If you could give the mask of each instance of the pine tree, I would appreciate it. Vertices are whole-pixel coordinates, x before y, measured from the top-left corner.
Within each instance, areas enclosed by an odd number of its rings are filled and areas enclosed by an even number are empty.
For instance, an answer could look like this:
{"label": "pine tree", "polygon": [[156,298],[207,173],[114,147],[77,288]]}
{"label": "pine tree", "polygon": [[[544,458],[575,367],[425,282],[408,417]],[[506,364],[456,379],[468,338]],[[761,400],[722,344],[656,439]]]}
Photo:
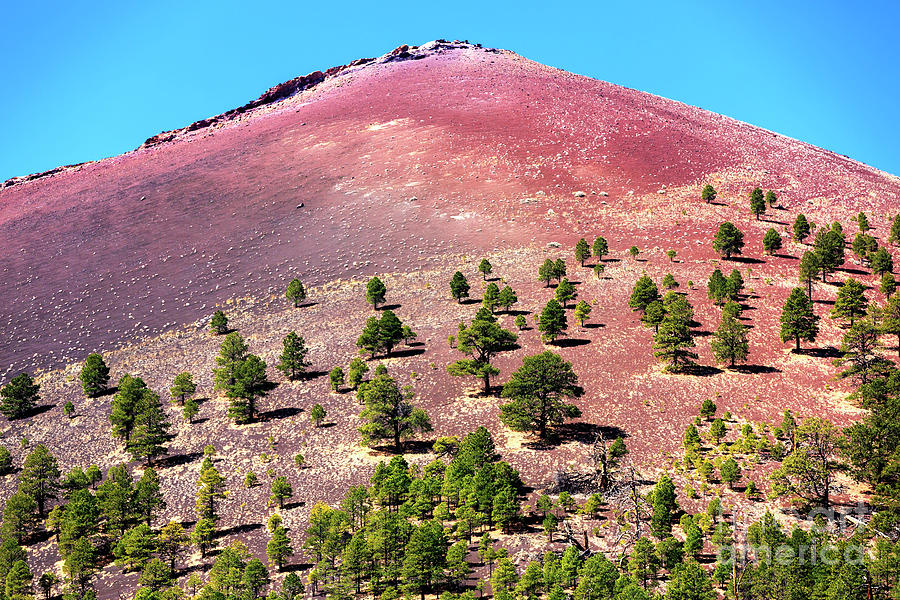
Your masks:
{"label": "pine tree", "polygon": [[372,304],[377,311],[378,304],[383,303],[385,299],[386,291],[386,287],[382,281],[377,277],[373,277],[367,282],[366,295],[366,299],[367,303]]}
{"label": "pine tree", "polygon": [[755,216],[758,221],[761,214],[766,213],[766,204],[762,189],[757,187],[752,190],[750,197],[750,207],[751,211]]}
{"label": "pine tree", "polygon": [[879,275],[892,273],[894,266],[892,256],[885,247],[881,247],[871,255],[871,267],[874,275]]}
{"label": "pine tree", "polygon": [[394,347],[403,339],[403,322],[390,310],[386,310],[383,314],[379,322],[378,331],[379,347],[385,350],[385,354],[389,356]]}
{"label": "pine tree", "polygon": [[88,589],[92,578],[98,568],[97,561],[97,551],[90,542],[85,538],[80,538],[75,543],[72,550],[64,561],[63,568],[64,573],[68,575],[71,586],[80,593],[82,598]]}
{"label": "pine tree", "polygon": [[288,558],[294,555],[294,551],[287,533],[286,527],[278,526],[272,532],[272,536],[266,547],[266,553],[271,563],[276,566],[279,571],[283,570]]}
{"label": "pine tree", "polygon": [[3,522],[0,532],[4,538],[13,537],[20,545],[32,529],[36,521],[37,504],[31,496],[20,491],[8,497],[3,510]]}
{"label": "pine tree", "polygon": [[598,263],[603,260],[603,257],[607,255],[609,252],[607,240],[601,236],[598,236],[594,241],[592,245],[592,252],[593,256],[597,258]]}
{"label": "pine tree", "polygon": [[551,280],[555,278],[555,263],[549,258],[540,266],[538,273],[538,280],[545,281],[546,285],[545,287],[549,287]]}
{"label": "pine tree", "polygon": [[486,309],[481,309],[469,327],[461,323],[457,336],[456,349],[469,357],[450,364],[447,369],[450,374],[456,376],[473,376],[482,377],[485,395],[490,392],[490,377],[499,374],[499,370],[491,364],[493,359],[501,352],[512,347],[518,338],[514,333],[499,326],[496,319]]}
{"label": "pine tree", "polygon": [[774,208],[777,201],[777,197],[776,193],[772,190],[768,190],[766,193],[765,198],[766,203],[770,208]]}
{"label": "pine tree", "polygon": [[860,385],[866,385],[874,376],[887,374],[892,365],[881,356],[879,351],[881,346],[878,339],[879,331],[867,318],[855,323],[843,336],[841,350],[843,356],[840,361],[840,365],[848,365],[848,368],[841,372],[841,377],[854,377]]}
{"label": "pine tree", "polygon": [[555,299],[551,299],[547,303],[541,313],[539,320],[538,328],[542,335],[542,340],[552,342],[561,335],[563,331],[567,329],[567,321],[564,309]]}
{"label": "pine tree", "polygon": [[90,398],[94,398],[103,394],[107,389],[109,378],[109,370],[102,356],[97,353],[92,353],[87,358],[79,375],[85,395]]}
{"label": "pine tree", "polygon": [[291,498],[293,495],[293,488],[284,476],[278,476],[273,479],[271,486],[271,500],[277,502],[279,509],[283,508],[285,500]]}
{"label": "pine tree", "polygon": [[135,506],[135,492],[133,480],[125,465],[111,467],[108,472],[106,480],[97,488],[97,496],[100,512],[106,522],[106,529],[121,534],[132,524],[136,521]]}
{"label": "pine tree", "polygon": [[575,260],[580,263],[583,268],[585,260],[591,257],[591,249],[588,243],[585,238],[581,238],[577,243],[575,247]]}
{"label": "pine tree", "polygon": [[569,362],[565,361],[557,354],[548,351],[541,354],[525,357],[522,366],[504,386],[502,396],[512,401],[500,407],[502,421],[514,431],[530,431],[537,434],[541,439],[546,439],[552,427],[562,424],[565,420],[580,416],[581,413],[577,406],[566,403],[566,399],[582,397],[584,390],[577,385],[578,379]]}
{"label": "pine tree", "polygon": [[629,300],[629,307],[635,310],[645,311],[648,305],[655,301],[661,300],[657,286],[650,277],[645,274],[636,282]]}
{"label": "pine tree", "polygon": [[803,213],[799,213],[796,218],[793,225],[793,238],[794,240],[802,243],[809,235],[811,230],[810,224]]}
{"label": "pine tree", "polygon": [[391,440],[396,450],[402,450],[402,441],[411,437],[419,432],[427,432],[432,430],[430,419],[425,411],[410,404],[413,397],[412,389],[408,387],[401,389],[392,378],[386,375],[380,375],[367,384],[362,393],[365,407],[360,416],[364,423],[358,429],[362,436],[364,444],[371,445],[382,440]]}
{"label": "pine tree", "polygon": [[33,575],[28,566],[27,562],[23,560],[17,560],[11,567],[7,575],[5,583],[5,597],[9,600],[20,600],[33,599]]}
{"label": "pine tree", "polygon": [[256,412],[256,400],[266,395],[266,391],[271,384],[267,378],[265,362],[257,356],[250,354],[239,364],[235,374],[235,383],[225,391],[229,399],[228,415],[238,423],[246,423],[254,420]]}
{"label": "pine tree", "polygon": [[641,319],[645,326],[652,327],[654,328],[654,332],[658,332],[659,326],[665,318],[666,312],[662,301],[656,300],[647,305],[644,314]]}
{"label": "pine tree", "polygon": [[816,279],[821,268],[818,256],[815,252],[809,251],[803,253],[800,263],[799,270],[799,281],[806,283],[807,287],[807,294],[810,300],[812,300],[812,282]]}
{"label": "pine tree", "polygon": [[687,300],[676,294],[677,298],[666,306],[666,314],[654,336],[654,355],[667,363],[666,370],[674,372],[678,372],[691,365],[699,356],[689,349],[695,347],[694,336],[690,326],[693,312]]}
{"label": "pine tree", "polygon": [[228,330],[228,321],[227,317],[223,311],[217,309],[210,319],[210,330],[217,335],[225,334]]}
{"label": "pine tree", "polygon": [[363,360],[358,357],[354,357],[351,361],[348,367],[348,383],[354,391],[356,390],[362,382],[365,375],[369,370],[368,366]]}
{"label": "pine tree", "polygon": [[711,347],[716,360],[720,362],[728,361],[733,368],[737,361],[745,362],[749,351],[748,336],[748,328],[737,319],[727,313],[723,313],[720,323],[711,342]]}
{"label": "pine tree", "polygon": [[203,468],[197,484],[199,488],[195,506],[198,516],[200,520],[207,519],[214,521],[218,520],[217,505],[218,501],[226,497],[225,490],[225,481],[215,466],[211,463]]}
{"label": "pine tree", "polygon": [[311,364],[305,359],[308,352],[306,347],[304,338],[291,331],[287,335],[283,340],[283,350],[279,357],[279,361],[276,366],[290,381],[294,381],[302,376],[305,370]]}
{"label": "pine tree", "polygon": [[707,288],[708,292],[708,297],[712,300],[714,300],[716,304],[720,304],[728,295],[727,290],[728,284],[727,280],[719,269],[717,267],[711,275],[709,279]]}
{"label": "pine tree", "polygon": [[636,542],[629,559],[628,564],[628,570],[641,584],[644,589],[648,588],[648,583],[656,579],[659,571],[659,559],[654,546],[651,540],[641,536]]}
{"label": "pine tree", "polygon": [[329,373],[329,381],[331,392],[339,393],[345,384],[345,374],[343,370],[340,366],[335,366]]}
{"label": "pine tree", "polygon": [[763,245],[765,253],[771,255],[775,253],[782,248],[782,240],[780,234],[773,228],[769,228],[763,238]]}
{"label": "pine tree", "polygon": [[239,367],[247,358],[249,349],[242,336],[236,332],[228,333],[220,347],[220,352],[216,359],[216,363],[220,368],[214,369],[215,381],[215,389],[226,391],[234,385],[236,380],[236,374]]}
{"label": "pine tree", "polygon": [[57,492],[59,484],[60,471],[56,460],[46,447],[42,444],[38,444],[30,454],[25,459],[22,470],[19,476],[19,491],[33,498],[37,504],[39,517],[43,518],[45,514],[45,508],[48,501],[57,498]]}
{"label": "pine tree", "polygon": [[716,444],[719,444],[726,434],[727,430],[723,420],[721,419],[716,419],[710,427],[710,435]]}
{"label": "pine tree", "polygon": [[193,419],[199,412],[199,405],[197,401],[192,398],[188,398],[185,402],[182,412],[183,417],[189,424],[193,424]]}
{"label": "pine tree", "polygon": [[701,198],[704,202],[709,203],[715,200],[717,196],[717,192],[713,186],[707,183],[703,188],[701,192]]}
{"label": "pine tree", "polygon": [[181,523],[173,522],[169,522],[160,529],[158,536],[159,555],[166,560],[170,570],[175,570],[178,559],[182,556],[184,549],[190,542],[190,538]]}
{"label": "pine tree", "polygon": [[491,282],[486,287],[483,293],[482,306],[492,313],[499,305],[500,290],[496,283]]}
{"label": "pine tree", "polygon": [[891,297],[897,289],[897,283],[894,277],[891,273],[887,272],[882,275],[879,285],[879,291],[887,298]]}
{"label": "pine tree", "polygon": [[723,222],[720,226],[713,240],[713,246],[714,250],[722,255],[729,260],[733,254],[741,255],[744,244],[743,234],[736,226],[729,222]]}
{"label": "pine tree", "polygon": [[556,280],[560,282],[562,278],[566,276],[567,272],[566,265],[565,261],[561,258],[558,258],[553,264],[553,275]]}
{"label": "pine tree", "polygon": [[509,312],[511,307],[518,302],[518,298],[513,289],[509,286],[505,286],[500,292],[498,299],[498,305],[504,309],[504,311]]}
{"label": "pine tree", "polygon": [[575,286],[566,278],[563,278],[560,282],[556,289],[555,296],[556,300],[561,304],[563,308],[567,308],[568,302],[576,299],[577,293]]}
{"label": "pine tree", "polygon": [[893,218],[888,241],[892,245],[897,245],[900,240],[900,213]]}
{"label": "pine tree", "polygon": [[132,456],[134,460],[146,459],[148,468],[152,463],[154,458],[166,453],[165,443],[169,438],[168,433],[170,426],[158,395],[147,388],[142,395],[136,410],[133,430],[126,444],[126,449]]}
{"label": "pine tree", "polygon": [[125,571],[141,569],[150,559],[155,549],[155,541],[152,530],[145,524],[140,524],[127,531],[113,548],[113,554],[117,565],[124,567]]}
{"label": "pine tree", "polygon": [[811,342],[815,340],[818,334],[818,317],[814,315],[811,301],[802,288],[793,288],[785,304],[780,319],[781,324],[780,335],[782,342],[794,339],[796,343],[795,349],[799,352],[801,339]]}
{"label": "pine tree", "polygon": [[884,312],[881,330],[884,333],[897,336],[898,348],[898,353],[900,353],[900,294],[894,293],[887,301],[884,307]]}
{"label": "pine tree", "polygon": [[310,419],[313,423],[315,427],[319,427],[322,423],[326,416],[326,412],[322,405],[316,402],[311,409],[310,414]]}
{"label": "pine tree", "polygon": [[356,346],[362,351],[370,353],[370,357],[374,358],[376,354],[381,348],[380,323],[379,319],[373,316],[368,318],[361,334],[357,340]]}
{"label": "pine tree", "polygon": [[[150,590],[157,593],[165,587],[171,585],[173,578],[172,570],[168,566],[161,558],[151,558],[143,567],[138,582],[142,590]],[[141,596],[139,591],[138,596]]]}
{"label": "pine tree", "polygon": [[706,398],[702,403],[699,411],[699,415],[708,421],[710,419],[715,416],[717,410],[717,406],[714,401],[710,398]]}
{"label": "pine tree", "polygon": [[828,274],[833,272],[845,262],[845,241],[843,235],[838,231],[834,229],[821,228],[817,233],[815,238],[814,247],[819,261],[823,282],[825,281]]}
{"label": "pine tree", "polygon": [[187,372],[181,372],[174,378],[173,385],[170,389],[170,394],[173,399],[178,401],[183,406],[186,400],[195,394],[197,387],[193,380],[191,373]]}
{"label": "pine tree", "polygon": [[216,525],[214,520],[207,518],[200,518],[196,523],[191,534],[191,543],[196,546],[201,552],[201,557],[205,558],[209,550],[215,546]]}
{"label": "pine tree", "polygon": [[289,284],[286,290],[285,295],[288,300],[290,300],[295,308],[299,307],[302,302],[307,298],[307,294],[305,288],[300,280],[295,278]]}
{"label": "pine tree", "polygon": [[[436,521],[426,521],[412,531],[406,546],[406,554],[403,560],[400,572],[406,592],[410,598],[417,592],[423,600],[427,591],[443,574],[445,567],[449,566],[447,558],[449,554],[446,549],[447,541],[441,524]],[[452,574],[448,579],[452,582]]]}
{"label": "pine tree", "polygon": [[44,594],[44,600],[51,600],[53,589],[59,582],[59,578],[54,573],[48,572],[44,572],[39,579],[38,585]]}
{"label": "pine tree", "polygon": [[161,511],[165,509],[167,505],[162,495],[160,479],[156,471],[150,467],[146,467],[135,488],[134,505],[135,513],[140,516],[149,527]]}
{"label": "pine tree", "polygon": [[112,426],[114,436],[122,438],[127,445],[130,440],[141,404],[145,394],[152,393],[141,378],[126,374],[119,380],[116,394],[113,398],[109,419]]}
{"label": "pine tree", "polygon": [[848,278],[838,291],[836,301],[831,312],[832,319],[848,319],[851,327],[854,323],[856,318],[865,314],[868,307],[868,301],[865,295],[865,286],[857,280],[852,278]]}
{"label": "pine tree", "polygon": [[630,255],[632,259],[636,259],[637,257],[640,253],[640,249],[636,246],[632,245],[629,249],[629,255]]}
{"label": "pine tree", "polygon": [[486,258],[481,260],[478,267],[478,271],[483,274],[483,280],[487,280],[487,278],[492,272],[492,266],[490,262]]}
{"label": "pine tree", "polygon": [[727,483],[730,489],[733,489],[734,484],[741,480],[741,470],[739,465],[733,458],[729,457],[722,464],[720,471],[721,478],[723,482]]}
{"label": "pine tree", "polygon": [[679,284],[671,273],[667,273],[663,278],[661,283],[663,288],[670,290],[678,288]]}
{"label": "pine tree", "polygon": [[451,279],[450,284],[451,296],[460,303],[462,298],[466,298],[469,297],[469,293],[470,287],[468,282],[464,275],[460,271],[456,271]]}
{"label": "pine tree", "polygon": [[12,420],[24,417],[31,413],[40,399],[38,394],[40,387],[27,373],[21,373],[0,389],[0,413]]}
{"label": "pine tree", "polygon": [[663,474],[654,487],[652,494],[652,505],[651,528],[654,534],[659,538],[666,537],[671,534],[672,524],[672,520],[678,509],[676,498],[674,485],[668,475]]}
{"label": "pine tree", "polygon": [[705,570],[693,559],[679,564],[675,567],[665,595],[666,600],[715,600],[717,596],[713,588],[711,579]]}
{"label": "pine tree", "polygon": [[588,319],[592,308],[590,304],[584,300],[580,300],[575,307],[575,311],[574,315],[576,320],[580,326],[584,327],[584,322]]}

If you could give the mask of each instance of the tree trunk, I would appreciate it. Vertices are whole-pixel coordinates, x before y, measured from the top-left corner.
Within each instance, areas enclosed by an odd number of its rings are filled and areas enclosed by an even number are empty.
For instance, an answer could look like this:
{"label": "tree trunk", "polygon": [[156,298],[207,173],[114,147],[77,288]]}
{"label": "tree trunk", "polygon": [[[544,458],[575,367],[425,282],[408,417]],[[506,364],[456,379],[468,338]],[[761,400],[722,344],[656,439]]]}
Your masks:
{"label": "tree trunk", "polygon": [[796,351],[799,352],[800,350],[800,337],[798,333],[796,336]]}

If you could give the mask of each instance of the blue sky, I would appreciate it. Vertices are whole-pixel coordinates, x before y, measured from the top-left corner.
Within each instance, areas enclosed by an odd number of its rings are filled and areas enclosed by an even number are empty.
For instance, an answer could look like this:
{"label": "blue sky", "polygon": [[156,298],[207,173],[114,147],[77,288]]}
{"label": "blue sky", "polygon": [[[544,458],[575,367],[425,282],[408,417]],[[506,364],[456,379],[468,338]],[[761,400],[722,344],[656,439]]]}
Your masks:
{"label": "blue sky", "polygon": [[889,3],[791,2],[564,2],[275,2],[189,1],[56,3],[39,1],[6,3],[3,10],[4,32],[0,39],[0,179],[121,153],[139,145],[145,138],[243,104],[274,84],[311,71],[383,53],[403,43],[419,44],[437,38],[464,39],[513,51],[543,63],[699,106],[821,146],[899,175],[900,38],[896,34],[900,8]]}

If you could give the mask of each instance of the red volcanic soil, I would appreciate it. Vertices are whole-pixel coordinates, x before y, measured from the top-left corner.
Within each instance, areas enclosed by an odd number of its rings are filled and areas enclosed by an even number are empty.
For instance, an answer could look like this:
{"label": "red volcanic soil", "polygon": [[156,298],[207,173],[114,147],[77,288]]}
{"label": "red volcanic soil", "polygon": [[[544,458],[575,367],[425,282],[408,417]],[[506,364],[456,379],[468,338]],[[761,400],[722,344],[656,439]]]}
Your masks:
{"label": "red volcanic soil", "polygon": [[[201,318],[227,298],[276,292],[295,275],[314,285],[340,277],[413,268],[425,258],[444,252],[494,248],[574,234],[607,233],[620,224],[652,243],[707,253],[709,226],[731,212],[696,205],[697,187],[708,180],[718,184],[721,199],[734,200],[756,184],[779,191],[785,206],[826,220],[865,210],[883,218],[885,208],[898,205],[899,180],[846,158],[717,115],[636,91],[546,67],[511,53],[453,43],[433,44],[417,49],[400,49],[373,62],[332,70],[324,81],[283,100],[279,96],[320,78],[312,76],[274,88],[242,109],[151,140],[157,143],[117,157],[66,169],[26,182],[12,179],[0,193],[0,267],[7,283],[0,292],[0,380],[26,368],[57,366],[91,352]],[[589,194],[577,207],[571,197],[577,189]],[[541,190],[548,194],[537,203],[521,203]],[[546,222],[548,208],[561,216]]]}
{"label": "red volcanic soil", "polygon": [[[835,154],[695,108],[537,64],[514,54],[460,43],[435,43],[279,85],[243,108],[178,131],[160,134],[129,154],[8,183],[0,191],[0,264],[7,284],[0,288],[0,380],[26,369],[72,364],[103,348],[114,378],[134,372],[163,396],[176,372],[192,371],[204,398],[198,422],[189,427],[170,406],[174,437],[169,456],[158,465],[169,507],[160,520],[191,521],[200,457],[206,443],[216,444],[230,496],[223,509],[224,541],[239,536],[260,556],[268,536],[261,525],[269,515],[267,470],[289,476],[298,500],[283,515],[298,541],[313,502],[336,502],[348,484],[365,482],[383,454],[358,447],[356,397],[329,393],[326,372],[356,355],[355,339],[371,309],[363,303],[365,276],[382,274],[397,314],[419,334],[419,343],[384,361],[432,416],[436,435],[463,434],[484,423],[529,485],[542,489],[559,469],[585,463],[593,431],[601,425],[625,436],[632,458],[649,477],[674,465],[682,433],[707,396],[745,422],[774,421],[786,408],[846,423],[859,412],[845,401],[849,385],[834,379],[833,359],[842,331],[825,317],[820,338],[801,355],[778,339],[779,310],[796,281],[798,259],[808,247],[786,240],[790,225],[799,211],[821,225],[840,219],[852,237],[851,216],[865,210],[881,244],[900,201],[900,179]],[[461,356],[446,344],[460,320],[470,320],[478,306],[451,301],[446,285],[457,268],[469,276],[475,300],[482,294],[477,262],[488,255],[498,276],[515,289],[529,321],[553,293],[535,278],[544,259],[564,257],[581,296],[595,305],[587,328],[577,328],[570,308],[568,337],[552,348],[572,362],[587,395],[578,401],[585,416],[548,449],[500,425],[497,398],[476,395],[477,382],[450,377],[445,365]],[[63,470],[96,462],[103,470],[128,459],[108,426],[109,398],[85,400],[77,382],[78,363],[41,376],[43,412],[27,420],[0,423],[2,437],[47,443]],[[671,271],[696,309],[701,374],[666,375],[651,354],[651,333],[627,307],[629,292],[643,271],[658,281]],[[261,403],[261,422],[239,427],[231,424],[212,388],[212,369],[220,339],[190,325],[222,305],[279,386]],[[705,281],[716,267],[742,270],[747,290],[745,321],[752,326],[749,366],[735,370],[714,367],[708,341],[721,313],[706,297]],[[285,382],[274,368],[283,337],[292,328],[306,337],[315,374],[300,382]],[[612,248],[603,279],[574,264],[571,250],[577,238],[604,235]],[[745,257],[723,261],[711,250],[712,233],[726,219],[745,231]],[[528,354],[546,349],[534,328],[520,333],[520,349],[499,356],[499,386]],[[778,192],[778,206],[758,222],[749,213],[747,194],[756,185]],[[282,291],[293,276],[309,285],[311,306],[289,309]],[[764,257],[760,240],[770,226],[786,236],[782,255]],[[832,282],[852,275],[872,286],[876,279],[848,253],[848,263]],[[109,566],[98,584],[101,597],[114,597],[124,580]],[[49,540],[31,549],[34,563],[46,569],[59,558]],[[816,285],[817,313],[826,317],[837,288],[833,283]],[[329,411],[329,427],[312,428],[307,411],[317,401]],[[769,464],[745,464],[745,472],[765,490]],[[705,182],[720,190],[715,205],[698,200]],[[265,484],[249,490],[241,485],[250,468]],[[297,472],[291,457],[303,451],[310,468]],[[409,460],[432,460],[421,443]],[[12,494],[14,477],[0,486],[0,500]],[[726,506],[736,507],[740,496],[724,489]],[[62,406],[73,401],[77,416],[65,420]],[[28,451],[9,443],[16,465]],[[637,261],[627,255],[632,244],[642,249]]]}

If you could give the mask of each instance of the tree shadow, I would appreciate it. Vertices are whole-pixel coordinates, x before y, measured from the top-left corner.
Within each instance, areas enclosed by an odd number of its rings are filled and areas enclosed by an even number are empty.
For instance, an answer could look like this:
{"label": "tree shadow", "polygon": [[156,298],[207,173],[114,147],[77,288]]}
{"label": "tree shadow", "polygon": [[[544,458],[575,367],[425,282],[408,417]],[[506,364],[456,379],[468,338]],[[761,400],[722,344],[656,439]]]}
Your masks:
{"label": "tree shadow", "polygon": [[593,329],[604,328],[606,324],[598,323],[585,323],[583,327],[587,329]]}
{"label": "tree shadow", "polygon": [[797,260],[799,257],[793,255],[781,253],[777,253],[773,255],[773,256],[781,258]]}
{"label": "tree shadow", "polygon": [[33,408],[25,412],[22,416],[17,418],[12,420],[24,419],[32,417],[48,412],[56,406],[55,404],[48,404],[46,405],[40,405]]}
{"label": "tree shadow", "polygon": [[398,304],[394,303],[396,304],[386,304],[379,307],[378,306],[378,311],[396,310],[402,307],[402,304]]}
{"label": "tree shadow", "polygon": [[554,341],[552,345],[562,348],[574,347],[586,345],[590,343],[590,340],[584,339],[562,338]]}
{"label": "tree shadow", "polygon": [[712,335],[711,331],[705,330],[697,330],[692,332],[694,337],[707,337]]}
{"label": "tree shadow", "polygon": [[259,523],[246,523],[223,529],[216,533],[215,538],[218,539],[232,535],[237,535],[249,533],[257,530],[262,529],[263,525]]}
{"label": "tree shadow", "polygon": [[291,417],[301,413],[303,411],[298,407],[284,407],[275,409],[268,411],[262,412],[257,415],[257,422],[267,422],[269,421],[283,419]]}
{"label": "tree shadow", "polygon": [[311,569],[315,566],[311,563],[302,563],[286,564],[281,570],[281,572],[290,572],[303,571]]}
{"label": "tree shadow", "polygon": [[846,273],[862,276],[868,275],[869,273],[863,270],[852,267],[841,267],[840,270]]}
{"label": "tree shadow", "polygon": [[771,366],[761,365],[737,365],[730,367],[730,370],[747,374],[758,374],[779,373],[783,372],[779,369]]}
{"label": "tree shadow", "polygon": [[408,347],[422,347],[426,346],[424,342],[416,341],[414,341],[407,344]]}
{"label": "tree shadow", "polygon": [[316,379],[325,376],[329,373],[325,371],[313,370],[311,371],[303,371],[300,375],[295,381],[300,381]]}
{"label": "tree shadow", "polygon": [[552,440],[562,444],[573,441],[585,444],[593,444],[601,433],[608,440],[613,440],[617,438],[626,438],[630,436],[621,428],[616,426],[595,424],[586,422],[580,421],[565,423],[556,427],[553,433]]}
{"label": "tree shadow", "polygon": [[425,353],[425,348],[411,348],[411,349],[396,351],[393,352],[389,355],[385,356],[385,358],[402,358],[420,355]]}
{"label": "tree shadow", "polygon": [[614,263],[621,262],[622,259],[616,258],[604,258],[599,262],[610,263]]}
{"label": "tree shadow", "polygon": [[801,355],[819,358],[840,358],[842,355],[838,349],[832,346],[827,346],[822,348],[801,349],[800,351],[792,350],[792,352]]}
{"label": "tree shadow", "polygon": [[508,311],[504,311],[504,313],[513,316],[524,316],[530,314],[530,311],[525,310],[513,309]]}
{"label": "tree shadow", "polygon": [[708,365],[698,365],[689,365],[682,368],[681,373],[684,374],[702,377],[708,377],[723,373],[723,370],[717,367]]}
{"label": "tree shadow", "polygon": [[480,304],[482,301],[482,299],[478,299],[469,297],[465,298],[458,302],[458,304],[465,305],[476,304]]}
{"label": "tree shadow", "polygon": [[209,417],[202,417],[198,419],[194,419],[189,425],[200,425],[209,421]]}
{"label": "tree shadow", "polygon": [[732,262],[736,262],[746,264],[763,264],[765,261],[755,258],[751,257],[737,256],[733,256],[729,259],[724,259]]}
{"label": "tree shadow", "polygon": [[305,501],[300,500],[296,500],[296,501],[284,503],[284,504],[281,508],[284,510],[290,510],[301,507],[306,505]]}
{"label": "tree shadow", "polygon": [[819,299],[812,300],[814,304],[820,304],[832,306],[836,303],[835,302],[834,300]]}
{"label": "tree shadow", "polygon": [[170,455],[157,460],[155,463],[156,469],[163,469],[188,464],[197,460],[203,456],[203,452],[192,452],[190,453],[186,453]]}

